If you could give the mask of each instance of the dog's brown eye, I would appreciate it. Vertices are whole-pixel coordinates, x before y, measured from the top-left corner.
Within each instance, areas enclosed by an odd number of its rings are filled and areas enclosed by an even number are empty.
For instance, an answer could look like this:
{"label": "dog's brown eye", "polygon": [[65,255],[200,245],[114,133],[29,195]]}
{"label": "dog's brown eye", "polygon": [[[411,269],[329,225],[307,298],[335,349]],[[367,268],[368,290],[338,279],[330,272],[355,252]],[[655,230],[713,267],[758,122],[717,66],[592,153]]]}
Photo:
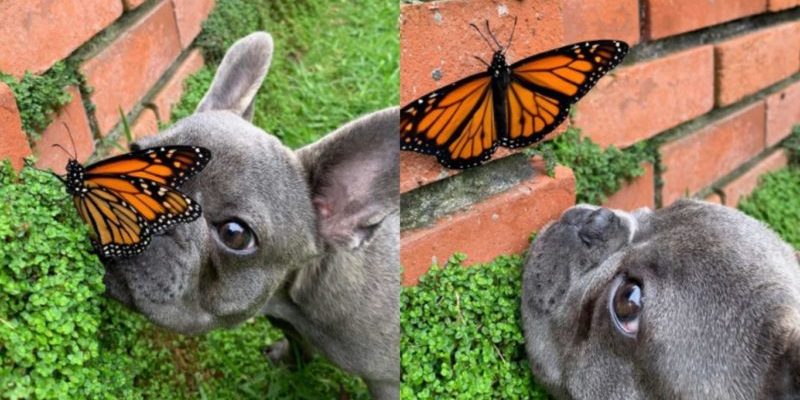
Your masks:
{"label": "dog's brown eye", "polygon": [[609,305],[611,317],[617,330],[629,337],[635,337],[639,329],[640,315],[643,305],[643,296],[641,284],[637,281],[624,276],[618,278],[614,283],[610,294]]}
{"label": "dog's brown eye", "polygon": [[223,244],[228,247],[235,250],[246,250],[254,247],[255,243],[254,235],[247,225],[239,221],[228,221],[218,226],[218,235]]}

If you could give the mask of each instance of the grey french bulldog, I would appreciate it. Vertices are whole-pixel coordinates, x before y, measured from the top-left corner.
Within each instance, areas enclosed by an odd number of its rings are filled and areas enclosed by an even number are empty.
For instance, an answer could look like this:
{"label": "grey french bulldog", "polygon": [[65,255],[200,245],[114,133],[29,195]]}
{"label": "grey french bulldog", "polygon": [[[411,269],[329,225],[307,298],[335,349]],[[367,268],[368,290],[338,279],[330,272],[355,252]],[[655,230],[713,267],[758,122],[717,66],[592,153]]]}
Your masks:
{"label": "grey french bulldog", "polygon": [[[179,189],[202,205],[202,217],[190,223],[180,224],[165,234],[154,237],[149,247],[140,255],[107,263],[105,281],[109,295],[164,327],[185,334],[200,334],[219,327],[232,327],[256,315],[268,315],[302,349],[315,348],[340,368],[363,377],[374,399],[395,399],[399,397],[399,148],[398,143],[399,109],[391,108],[368,115],[347,124],[313,144],[294,151],[281,144],[279,140],[251,124],[255,96],[267,72],[273,51],[271,35],[260,31],[237,41],[227,52],[209,90],[194,113],[158,135],[136,141],[133,149],[170,145],[206,146],[213,158],[202,172]],[[289,347],[278,346],[276,358],[287,354]]]}
{"label": "grey french bulldog", "polygon": [[680,200],[670,207],[653,212],[644,208],[631,213],[583,205],[568,209],[559,220],[542,231],[531,247],[523,271],[522,321],[528,357],[534,375],[557,399],[800,399],[800,266],[792,248],[761,223],[734,209],[695,200]]}

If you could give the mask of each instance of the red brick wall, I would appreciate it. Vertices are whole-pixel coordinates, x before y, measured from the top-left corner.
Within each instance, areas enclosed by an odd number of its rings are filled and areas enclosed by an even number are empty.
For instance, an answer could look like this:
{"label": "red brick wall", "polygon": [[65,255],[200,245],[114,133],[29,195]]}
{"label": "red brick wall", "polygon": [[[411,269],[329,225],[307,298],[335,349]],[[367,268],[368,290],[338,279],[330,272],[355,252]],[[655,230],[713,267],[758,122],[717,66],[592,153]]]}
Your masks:
{"label": "red brick wall", "polygon": [[[587,39],[622,39],[633,46],[627,61],[606,77],[576,106],[575,115],[559,129],[571,123],[599,145],[625,147],[647,140],[659,151],[657,165],[645,165],[646,173],[608,198],[606,206],[628,209],[666,205],[687,194],[734,206],[755,187],[759,175],[786,165],[786,155],[777,147],[800,120],[800,0],[734,0],[722,2],[699,0],[584,1],[570,0],[524,0],[518,1],[454,0],[401,5],[401,105],[432,90],[486,68],[472,56],[490,57],[490,49],[468,24],[482,25],[486,19],[502,43],[507,39],[514,17],[519,18],[514,41],[506,56],[511,61],[548,49]],[[403,210],[404,224],[401,255],[405,284],[414,284],[434,260],[440,264],[455,251],[466,252],[472,262],[485,261],[503,253],[523,251],[531,234],[574,203],[574,177],[563,168],[551,179],[535,168],[533,175],[497,193],[487,181],[503,175],[490,162],[478,169],[490,170],[479,189],[489,194],[455,208],[422,225],[413,223],[414,216]],[[432,158],[404,151],[401,157],[401,193],[421,204],[419,198],[466,174],[479,175],[484,172],[461,172],[444,169]],[[514,152],[498,151],[495,161]],[[450,205],[425,204],[431,208]]]}
{"label": "red brick wall", "polygon": [[[204,65],[202,57],[191,45],[214,5],[214,0],[60,0],[0,0],[0,71],[20,78],[26,71],[41,75],[59,61],[66,60],[77,63],[79,73],[83,75],[86,87],[66,87],[73,100],[53,116],[53,121],[35,141],[22,131],[18,109],[14,98],[7,86],[0,85],[0,159],[10,157],[15,168],[22,166],[22,158],[33,153],[37,156],[37,168],[50,168],[59,173],[63,172],[68,156],[51,145],[58,143],[70,150],[69,132],[74,139],[79,161],[85,161],[98,150],[96,145],[103,138],[125,141],[120,131],[120,108],[126,114],[135,136],[157,133],[159,119],[164,123],[169,117],[171,108],[181,96],[183,79]],[[91,93],[84,99],[81,93]]]}

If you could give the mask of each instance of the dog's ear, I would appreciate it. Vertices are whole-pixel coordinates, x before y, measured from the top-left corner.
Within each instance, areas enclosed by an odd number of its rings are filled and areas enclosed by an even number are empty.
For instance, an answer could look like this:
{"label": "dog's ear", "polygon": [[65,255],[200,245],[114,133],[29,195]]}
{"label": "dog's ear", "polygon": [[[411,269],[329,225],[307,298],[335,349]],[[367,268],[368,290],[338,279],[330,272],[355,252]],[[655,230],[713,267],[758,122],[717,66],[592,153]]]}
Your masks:
{"label": "dog's ear", "polygon": [[256,32],[237,41],[226,53],[217,71],[210,88],[198,106],[196,112],[215,110],[228,110],[247,120],[252,120],[256,94],[264,79],[270,66],[273,50],[273,43],[272,38],[267,32]]}
{"label": "dog's ear", "polygon": [[313,204],[317,213],[319,233],[327,243],[354,249],[366,242],[385,217],[399,211],[399,110],[395,107],[373,113],[351,122],[317,142],[298,150],[298,155],[308,175]]}
{"label": "dog's ear", "polygon": [[765,398],[776,399],[800,399],[800,312],[791,309],[778,323],[778,348],[776,352],[778,355],[774,363],[768,379]]}

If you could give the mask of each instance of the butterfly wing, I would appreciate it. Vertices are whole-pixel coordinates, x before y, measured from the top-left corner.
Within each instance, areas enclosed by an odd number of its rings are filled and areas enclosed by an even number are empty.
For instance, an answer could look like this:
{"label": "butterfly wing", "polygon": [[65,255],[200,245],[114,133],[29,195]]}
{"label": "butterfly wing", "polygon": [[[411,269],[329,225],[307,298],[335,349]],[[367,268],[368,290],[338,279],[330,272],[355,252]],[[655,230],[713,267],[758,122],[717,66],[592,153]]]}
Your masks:
{"label": "butterfly wing", "polygon": [[73,199],[80,216],[90,228],[90,232],[93,242],[101,255],[108,257],[115,256],[128,256],[141,252],[150,242],[150,233],[147,224],[139,213],[114,192],[97,185],[89,184],[83,196],[74,196]]}
{"label": "butterfly wing", "polygon": [[529,145],[542,139],[565,120],[569,112],[569,107],[586,94],[602,76],[619,64],[627,53],[628,45],[623,42],[608,40],[601,40],[579,43],[556,49],[521,60],[511,65],[511,79],[506,91],[506,119],[507,132],[499,138],[500,144],[511,148]]}
{"label": "butterfly wing", "polygon": [[134,178],[139,178],[155,182],[170,187],[176,188],[205,167],[210,160],[211,156],[210,151],[206,148],[194,146],[164,146],[139,150],[106,159],[86,167],[87,176],[94,175],[105,175],[125,177],[129,179]]}
{"label": "butterfly wing", "polygon": [[401,111],[400,129],[401,149],[411,150],[425,154],[436,155],[439,162],[449,168],[465,168],[477,165],[489,158],[496,149],[497,134],[494,119],[494,104],[491,86],[491,76],[484,72],[466,78],[432,92],[405,106]]}
{"label": "butterfly wing", "polygon": [[93,239],[101,254],[107,257],[132,255],[141,251],[149,243],[150,235],[162,232],[176,223],[193,221],[201,215],[201,209],[198,203],[176,189],[189,178],[204,168],[210,159],[210,152],[204,148],[189,146],[166,146],[141,150],[110,158],[86,167],[83,185],[84,191],[74,194],[75,204],[82,218],[92,229]]}

